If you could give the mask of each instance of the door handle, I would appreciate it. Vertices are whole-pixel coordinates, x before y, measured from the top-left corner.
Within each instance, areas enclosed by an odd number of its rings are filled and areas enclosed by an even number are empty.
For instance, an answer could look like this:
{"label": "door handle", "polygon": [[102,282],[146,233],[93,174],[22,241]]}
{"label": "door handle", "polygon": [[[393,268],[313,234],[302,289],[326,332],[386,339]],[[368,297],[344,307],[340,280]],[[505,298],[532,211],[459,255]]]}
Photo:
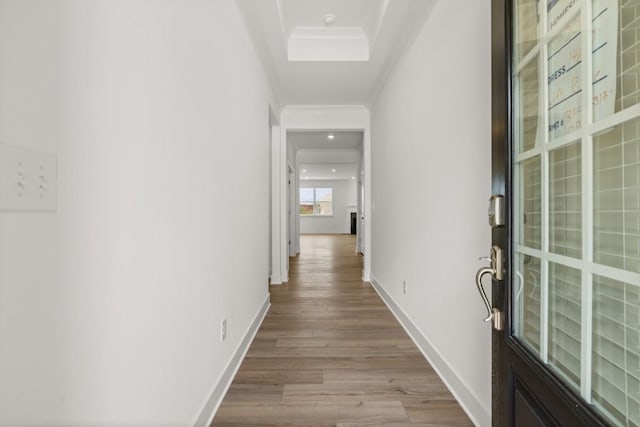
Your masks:
{"label": "door handle", "polygon": [[476,285],[487,311],[487,317],[482,320],[485,322],[493,321],[493,328],[497,330],[503,330],[503,314],[499,309],[492,307],[483,286],[482,280],[485,275],[490,275],[494,279],[499,281],[504,278],[503,263],[503,252],[501,248],[497,246],[492,246],[490,257],[481,257],[480,260],[486,260],[490,262],[490,266],[481,268],[477,271],[475,279],[476,281]]}
{"label": "door handle", "polygon": [[489,267],[485,267],[478,270],[476,274],[476,283],[478,290],[485,305],[487,310],[487,317],[483,319],[484,323],[489,321],[494,317],[493,309],[484,290],[482,282],[482,278],[487,274],[494,276],[494,270]]}

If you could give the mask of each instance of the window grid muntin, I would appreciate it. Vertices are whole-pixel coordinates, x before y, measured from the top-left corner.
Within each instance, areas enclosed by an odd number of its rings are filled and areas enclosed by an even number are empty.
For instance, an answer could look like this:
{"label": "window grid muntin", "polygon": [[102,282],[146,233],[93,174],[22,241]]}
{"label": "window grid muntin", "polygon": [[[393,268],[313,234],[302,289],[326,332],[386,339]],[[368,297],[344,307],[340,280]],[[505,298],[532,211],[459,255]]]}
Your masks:
{"label": "window grid muntin", "polygon": [[[305,217],[324,217],[333,216],[333,187],[299,187],[299,194],[298,215]],[[311,206],[311,213],[302,213],[302,206]],[[330,212],[326,213],[322,213],[322,204],[328,204]],[[321,200],[322,197],[317,194],[321,191],[329,196],[329,200]],[[303,197],[303,193],[309,193],[313,196],[308,199]]]}

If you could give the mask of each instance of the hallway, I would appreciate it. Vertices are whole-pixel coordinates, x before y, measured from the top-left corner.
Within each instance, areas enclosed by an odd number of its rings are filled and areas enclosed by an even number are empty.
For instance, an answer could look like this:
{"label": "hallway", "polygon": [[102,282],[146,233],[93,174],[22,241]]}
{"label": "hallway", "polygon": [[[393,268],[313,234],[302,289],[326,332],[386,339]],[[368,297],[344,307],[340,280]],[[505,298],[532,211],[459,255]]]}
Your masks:
{"label": "hallway", "polygon": [[369,283],[361,281],[362,257],[354,253],[355,235],[303,235],[301,239],[301,254],[291,259],[290,280],[287,284],[270,287],[271,307],[246,356],[213,422],[214,426],[252,425],[285,426],[401,426],[472,425],[469,419]]}
{"label": "hallway", "polygon": [[[0,426],[116,426],[305,425],[491,425],[491,329],[473,280],[492,244],[486,209],[491,177],[491,2],[455,0],[129,0],[0,0],[0,379]],[[314,188],[313,207],[331,204],[330,214],[299,218],[300,188]],[[355,212],[363,256],[356,256],[350,231],[351,214]],[[297,233],[308,233],[299,249]]]}

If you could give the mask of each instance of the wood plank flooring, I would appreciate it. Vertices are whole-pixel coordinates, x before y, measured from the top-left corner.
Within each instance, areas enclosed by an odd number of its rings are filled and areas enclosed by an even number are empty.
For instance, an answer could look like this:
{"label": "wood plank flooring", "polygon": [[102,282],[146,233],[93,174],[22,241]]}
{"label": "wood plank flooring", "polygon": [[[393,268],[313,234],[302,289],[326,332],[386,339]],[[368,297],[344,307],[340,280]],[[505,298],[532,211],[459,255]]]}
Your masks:
{"label": "wood plank flooring", "polygon": [[362,257],[355,254],[354,235],[302,235],[301,240],[301,255],[291,259],[289,283],[270,287],[272,305],[233,382],[213,421],[213,426],[314,426],[351,427],[468,426],[472,423],[369,283],[361,281]]}

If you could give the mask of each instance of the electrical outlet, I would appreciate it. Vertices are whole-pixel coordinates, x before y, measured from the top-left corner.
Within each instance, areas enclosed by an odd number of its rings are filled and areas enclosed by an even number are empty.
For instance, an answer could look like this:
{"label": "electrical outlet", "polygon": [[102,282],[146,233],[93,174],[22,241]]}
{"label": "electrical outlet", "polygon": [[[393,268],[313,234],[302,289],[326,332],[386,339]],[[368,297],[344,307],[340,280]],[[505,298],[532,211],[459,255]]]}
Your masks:
{"label": "electrical outlet", "polygon": [[226,338],[227,334],[227,320],[226,318],[222,320],[221,325],[221,342],[224,342]]}
{"label": "electrical outlet", "polygon": [[0,144],[0,211],[55,211],[57,207],[57,194],[56,190],[57,174],[57,159],[55,155],[15,146]]}
{"label": "electrical outlet", "polygon": [[405,295],[406,296],[408,292],[408,288],[407,281],[405,280],[403,280],[403,295]]}

